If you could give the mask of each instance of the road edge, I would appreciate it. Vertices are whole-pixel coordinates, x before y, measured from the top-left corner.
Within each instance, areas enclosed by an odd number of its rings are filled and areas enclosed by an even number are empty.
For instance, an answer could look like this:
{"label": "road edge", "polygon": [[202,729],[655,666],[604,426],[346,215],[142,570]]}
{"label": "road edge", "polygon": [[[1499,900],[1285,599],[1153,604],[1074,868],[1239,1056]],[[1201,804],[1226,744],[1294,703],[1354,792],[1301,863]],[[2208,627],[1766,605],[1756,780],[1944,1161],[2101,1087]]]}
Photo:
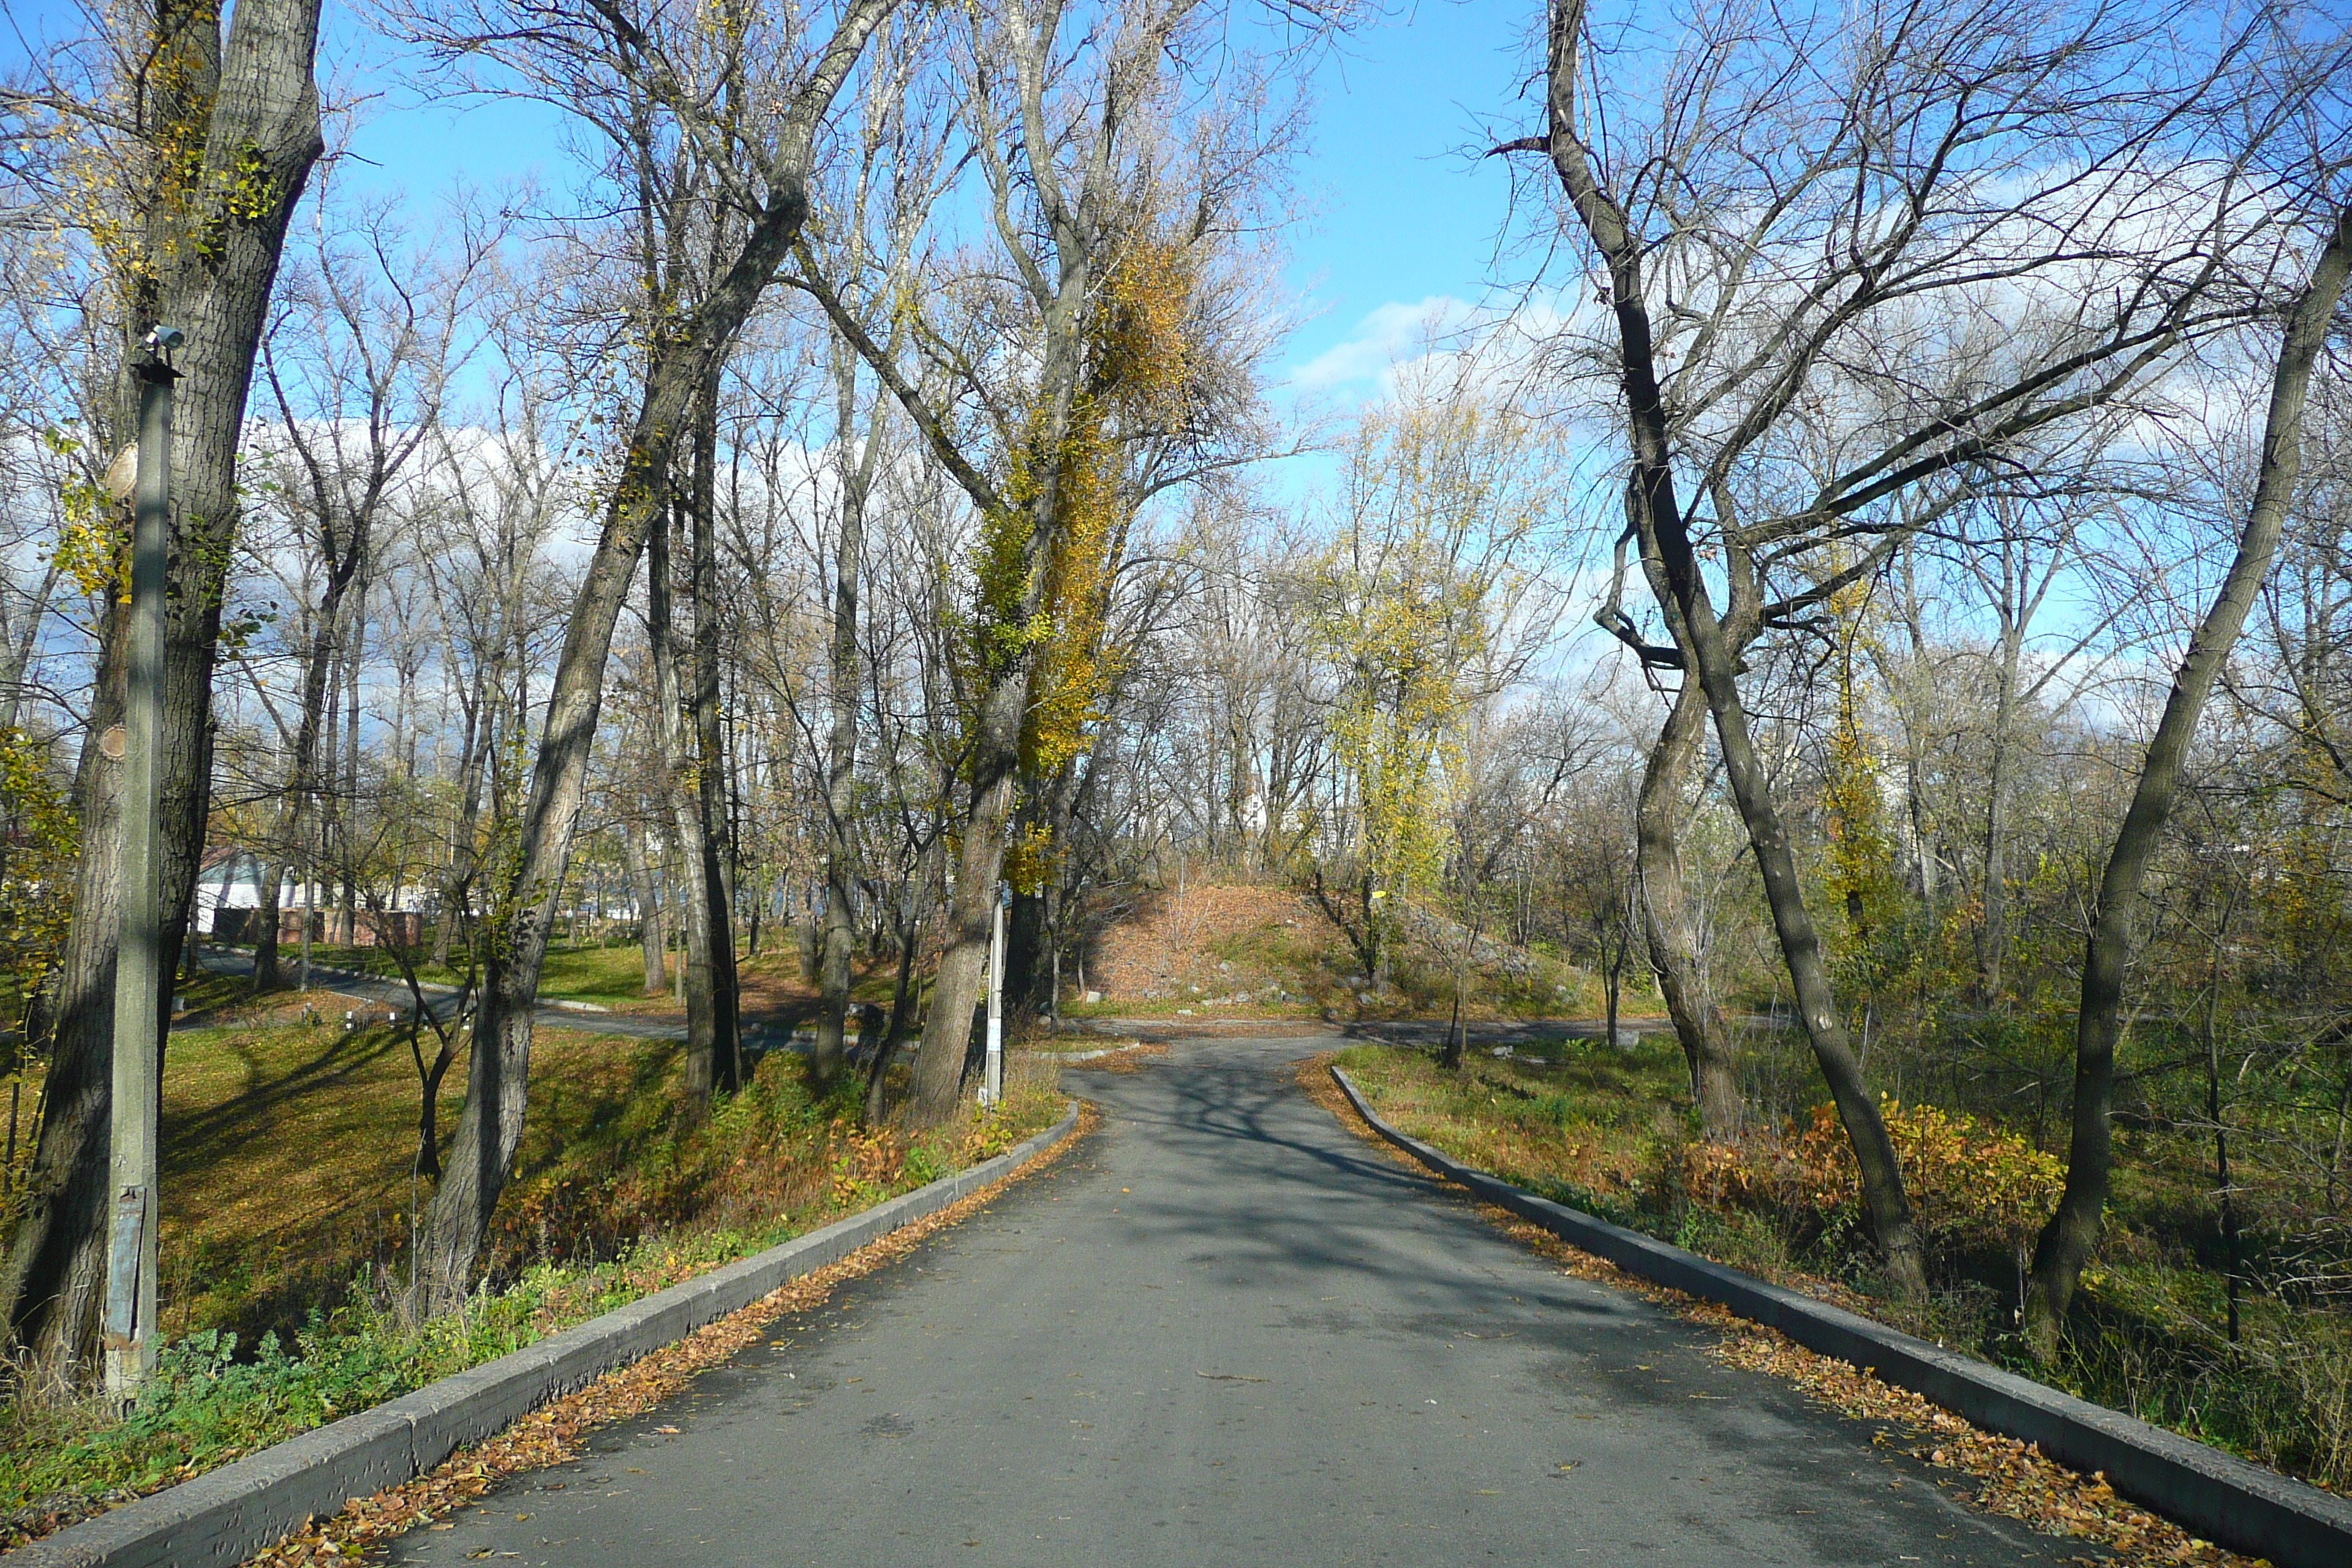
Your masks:
{"label": "road edge", "polygon": [[2281,1568],[2342,1568],[2352,1560],[2352,1502],[2191,1439],[1948,1351],[1859,1316],[1519,1189],[1391,1127],[1380,1118],[1336,1063],[1328,1070],[1354,1110],[1376,1133],[1449,1181],[1637,1277],[1715,1303],[1779,1331],[1809,1350],[1851,1363],[1885,1383],[1914,1392],[1984,1428],[2036,1445],[2049,1458],[2082,1472],[2102,1475],[2116,1492],[2233,1551],[2268,1559]]}
{"label": "road edge", "polygon": [[310,1520],[428,1472],[457,1450],[499,1430],[539,1405],[585,1385],[615,1366],[630,1363],[1015,1173],[1072,1135],[1081,1123],[1075,1099],[1061,1121],[1002,1154],[813,1232],[649,1296],[504,1356],[270,1447],[216,1469],[0,1554],[7,1568],[232,1568],[299,1530]]}

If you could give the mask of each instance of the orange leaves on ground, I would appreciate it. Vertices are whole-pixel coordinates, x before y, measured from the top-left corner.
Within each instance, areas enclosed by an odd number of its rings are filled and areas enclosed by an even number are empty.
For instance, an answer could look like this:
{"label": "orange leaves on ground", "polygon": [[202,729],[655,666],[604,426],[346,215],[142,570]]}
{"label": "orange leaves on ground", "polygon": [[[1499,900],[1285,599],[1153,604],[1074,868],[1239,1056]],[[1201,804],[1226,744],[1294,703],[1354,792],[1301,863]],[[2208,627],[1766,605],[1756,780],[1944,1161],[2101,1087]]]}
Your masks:
{"label": "orange leaves on ground", "polygon": [[833,1160],[832,1194],[835,1207],[848,1208],[863,1198],[873,1201],[869,1194],[884,1193],[899,1176],[905,1165],[907,1151],[892,1129],[884,1126],[864,1133],[853,1133],[840,1139]]}

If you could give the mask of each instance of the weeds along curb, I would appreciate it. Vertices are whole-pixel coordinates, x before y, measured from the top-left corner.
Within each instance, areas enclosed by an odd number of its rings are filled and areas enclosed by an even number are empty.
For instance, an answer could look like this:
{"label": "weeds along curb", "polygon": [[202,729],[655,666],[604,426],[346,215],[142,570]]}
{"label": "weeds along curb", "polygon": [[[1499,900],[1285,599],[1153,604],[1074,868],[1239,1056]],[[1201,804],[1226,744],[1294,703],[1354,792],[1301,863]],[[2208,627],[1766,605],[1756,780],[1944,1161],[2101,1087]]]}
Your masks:
{"label": "weeds along curb", "polygon": [[1002,1155],[774,1247],[652,1295],[504,1356],[283,1442],[204,1475],[40,1539],[0,1557],[8,1568],[230,1568],[301,1528],[308,1520],[426,1473],[455,1451],[501,1429],[542,1403],[587,1384],[604,1372],[656,1350],[1014,1172],[1072,1134],[1080,1120],[1075,1100],[1062,1120]]}
{"label": "weeds along curb", "polygon": [[1700,1258],[1691,1252],[1526,1193],[1392,1128],[1380,1118],[1340,1068],[1330,1073],[1357,1112],[1380,1135],[1449,1181],[1638,1277],[1715,1303],[1771,1328],[1807,1349],[1853,1363],[1885,1383],[1909,1390],[1990,1431],[2034,1444],[2049,1458],[2082,1472],[2101,1474],[2117,1493],[2231,1550],[2268,1559],[2281,1568],[2344,1568],[2352,1563],[2352,1503],[2190,1439],[1937,1347],[1857,1315]]}

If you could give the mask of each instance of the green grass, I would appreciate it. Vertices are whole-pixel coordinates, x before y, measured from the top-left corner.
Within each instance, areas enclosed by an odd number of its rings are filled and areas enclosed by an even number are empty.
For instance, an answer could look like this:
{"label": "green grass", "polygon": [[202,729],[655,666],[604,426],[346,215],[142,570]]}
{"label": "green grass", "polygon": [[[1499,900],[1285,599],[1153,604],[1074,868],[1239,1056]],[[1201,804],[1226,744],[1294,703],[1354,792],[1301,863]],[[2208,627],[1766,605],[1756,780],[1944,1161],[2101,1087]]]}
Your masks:
{"label": "green grass", "polygon": [[[637,1000],[643,996],[645,971],[642,949],[632,943],[619,946],[571,948],[551,945],[543,962],[540,994],[546,998],[612,1003]],[[383,949],[373,947],[333,947],[314,944],[310,957],[314,968],[333,968],[396,982],[402,978],[399,966]],[[460,971],[425,962],[417,963],[417,978],[425,984],[453,985],[464,978]],[[299,947],[288,942],[279,948],[280,969],[291,977],[299,966]],[[678,960],[673,952],[669,960],[674,973]]]}
{"label": "green grass", "polygon": [[[404,1044],[389,1031],[279,1025],[184,1031],[172,1036],[165,1081],[162,1286],[166,1345],[158,1376],[129,1419],[112,1419],[93,1405],[0,1406],[0,1547],[12,1544],[99,1507],[179,1479],[512,1349],[693,1274],[834,1220],[1001,1151],[1061,1113],[1052,1066],[1020,1058],[1002,1115],[965,1117],[919,1134],[857,1131],[854,1081],[829,1099],[813,1098],[799,1058],[769,1057],[747,1089],[698,1116],[680,1096],[677,1043],[549,1030],[533,1046],[530,1121],[490,1243],[486,1287],[460,1315],[416,1323],[403,1312],[414,1202],[426,1191],[410,1180],[418,1089]],[[441,1099],[445,1141],[462,1096],[462,1067]]]}
{"label": "green grass", "polygon": [[2183,1232],[2197,1178],[2166,1162],[2166,1151],[2126,1137],[2103,1265],[2087,1274],[2061,1363],[2033,1366],[2015,1333],[2016,1258],[1948,1250],[1933,1261],[1934,1289],[1924,1302],[1891,1295],[1848,1214],[1712,1207],[1693,1201],[1683,1186],[1684,1153],[1698,1137],[1681,1057],[1670,1034],[1624,1054],[1591,1041],[1545,1047],[1549,1067],[1474,1054],[1459,1073],[1445,1073],[1431,1049],[1359,1045],[1336,1059],[1386,1121],[1519,1186],[1769,1279],[1829,1294],[1852,1309],[2326,1487],[2352,1489],[2352,1313],[2249,1295],[2240,1342],[2222,1338],[2220,1278],[2196,1264],[2196,1237]]}

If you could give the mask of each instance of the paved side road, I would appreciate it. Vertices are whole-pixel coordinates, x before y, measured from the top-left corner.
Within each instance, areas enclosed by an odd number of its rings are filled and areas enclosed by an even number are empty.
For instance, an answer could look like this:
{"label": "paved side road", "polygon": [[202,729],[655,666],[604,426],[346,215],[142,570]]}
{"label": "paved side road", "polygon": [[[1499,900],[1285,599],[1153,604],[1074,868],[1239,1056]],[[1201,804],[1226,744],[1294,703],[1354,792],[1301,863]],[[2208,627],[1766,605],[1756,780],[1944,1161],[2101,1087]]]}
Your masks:
{"label": "paved side road", "polygon": [[1357,1142],[1297,1090],[1291,1065],[1318,1041],[1199,1041],[1131,1077],[1073,1075],[1108,1113],[1097,1137],[982,1213],[798,1319],[656,1413],[602,1433],[583,1460],[514,1481],[447,1527],[415,1531],[394,1546],[396,1563],[443,1565],[478,1559],[575,1568],[648,1565],[1438,1564],[1499,1563],[2063,1564],[2083,1552],[1950,1501],[1918,1465],[1873,1447],[1871,1428],[1814,1409],[1782,1383],[1719,1366],[1702,1352],[1712,1336],[1633,1297],[1573,1279],[1503,1238],[1465,1205]]}
{"label": "paved side road", "polygon": [[[688,1037],[685,1023],[654,1017],[603,1011],[583,1011],[542,1005],[533,1011],[534,1026],[562,1028],[646,1038],[682,1040]],[[405,983],[314,963],[311,970],[312,984],[393,1008],[405,1009],[414,1004]],[[807,1049],[803,1039],[783,1027],[749,1021],[741,1028],[745,1047],[754,1052],[774,1049]],[[249,954],[206,949],[198,961],[215,973],[250,975],[254,962]],[[456,1001],[456,991],[445,985],[423,984],[426,1005],[436,1017],[446,1018]]]}

